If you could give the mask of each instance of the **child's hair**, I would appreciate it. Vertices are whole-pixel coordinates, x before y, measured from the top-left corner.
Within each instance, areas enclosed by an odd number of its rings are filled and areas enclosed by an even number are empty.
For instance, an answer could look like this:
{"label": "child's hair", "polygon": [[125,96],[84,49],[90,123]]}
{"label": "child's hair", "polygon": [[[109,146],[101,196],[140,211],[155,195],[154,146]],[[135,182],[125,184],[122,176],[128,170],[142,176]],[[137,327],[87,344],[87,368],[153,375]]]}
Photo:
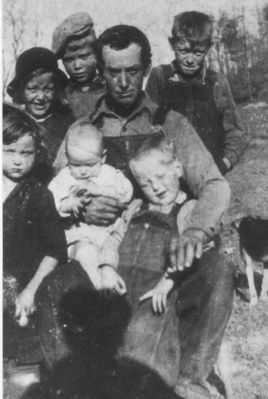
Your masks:
{"label": "child's hair", "polygon": [[85,36],[77,38],[75,37],[68,39],[68,40],[63,50],[61,55],[64,59],[64,55],[66,51],[75,51],[79,50],[85,47],[88,43],[92,48],[93,50],[96,54],[96,45],[97,41],[96,36],[94,31]]}
{"label": "child's hair", "polygon": [[71,140],[72,141],[79,141],[79,139],[84,140],[94,140],[99,142],[101,154],[103,151],[103,134],[85,118],[81,118],[74,122],[69,128],[66,137],[66,151],[68,154],[68,146]]}
{"label": "child's hair", "polygon": [[36,155],[34,169],[37,169],[37,167],[45,162],[45,153],[40,134],[38,125],[36,123],[31,117],[22,111],[12,106],[3,103],[3,145],[9,145],[18,141],[22,137],[26,135],[30,135],[33,139],[35,143]]}
{"label": "child's hair", "polygon": [[212,44],[212,33],[213,29],[212,22],[208,15],[200,12],[194,11],[190,11],[181,13],[174,17],[171,35],[172,35],[169,39],[171,44],[174,45],[175,42],[180,39],[186,39],[192,44],[206,44],[209,48]]}
{"label": "child's hair", "polygon": [[146,156],[147,156],[153,151],[158,151],[165,155],[166,159],[166,163],[169,163],[176,159],[175,151],[173,143],[165,137],[163,132],[157,132],[159,133],[153,135],[149,138],[144,141],[138,148],[132,157],[131,156],[130,162],[134,161],[135,162],[136,162],[142,159]]}

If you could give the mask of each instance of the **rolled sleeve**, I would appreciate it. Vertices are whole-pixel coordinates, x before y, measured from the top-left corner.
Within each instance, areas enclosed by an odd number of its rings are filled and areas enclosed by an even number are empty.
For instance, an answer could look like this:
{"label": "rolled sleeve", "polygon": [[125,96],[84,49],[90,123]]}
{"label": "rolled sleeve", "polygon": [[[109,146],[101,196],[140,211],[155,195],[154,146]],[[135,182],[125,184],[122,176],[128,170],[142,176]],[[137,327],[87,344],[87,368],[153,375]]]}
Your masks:
{"label": "rolled sleeve", "polygon": [[176,149],[178,158],[183,166],[183,176],[190,189],[194,194],[197,200],[196,205],[187,223],[186,229],[190,229],[195,228],[203,230],[210,238],[219,232],[223,216],[229,207],[230,197],[230,190],[229,185],[219,171],[211,155],[208,151],[195,131],[186,118],[174,111],[170,111],[167,116],[165,126],[168,137],[172,138],[176,144]]}

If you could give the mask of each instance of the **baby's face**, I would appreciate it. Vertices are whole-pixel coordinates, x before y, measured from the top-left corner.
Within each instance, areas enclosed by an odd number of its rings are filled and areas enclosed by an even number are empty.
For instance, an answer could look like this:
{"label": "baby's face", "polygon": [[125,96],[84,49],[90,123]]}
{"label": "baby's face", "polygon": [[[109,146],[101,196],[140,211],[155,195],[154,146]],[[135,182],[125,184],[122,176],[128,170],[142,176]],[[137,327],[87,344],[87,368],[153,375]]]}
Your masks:
{"label": "baby's face", "polygon": [[152,150],[148,155],[137,161],[132,161],[130,165],[131,170],[146,197],[151,203],[159,205],[166,205],[173,204],[179,192],[180,188],[179,178],[182,174],[181,164],[176,160],[169,160],[165,154],[157,150]]}
{"label": "baby's face", "polygon": [[99,145],[93,141],[89,143],[88,140],[83,147],[83,143],[79,143],[79,145],[67,145],[67,155],[69,168],[72,176],[77,180],[86,180],[90,181],[93,177],[97,177],[99,175],[101,167],[105,160]]}

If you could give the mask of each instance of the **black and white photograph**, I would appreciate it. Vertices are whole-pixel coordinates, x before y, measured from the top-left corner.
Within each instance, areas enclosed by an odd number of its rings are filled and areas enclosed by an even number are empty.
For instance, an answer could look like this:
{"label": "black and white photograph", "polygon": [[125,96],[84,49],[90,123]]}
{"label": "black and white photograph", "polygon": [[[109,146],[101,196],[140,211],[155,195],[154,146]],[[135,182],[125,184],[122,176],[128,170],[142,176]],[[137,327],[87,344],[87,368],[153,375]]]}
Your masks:
{"label": "black and white photograph", "polygon": [[60,0],[2,0],[2,244],[2,390],[4,399],[268,399],[268,0],[262,0]]}

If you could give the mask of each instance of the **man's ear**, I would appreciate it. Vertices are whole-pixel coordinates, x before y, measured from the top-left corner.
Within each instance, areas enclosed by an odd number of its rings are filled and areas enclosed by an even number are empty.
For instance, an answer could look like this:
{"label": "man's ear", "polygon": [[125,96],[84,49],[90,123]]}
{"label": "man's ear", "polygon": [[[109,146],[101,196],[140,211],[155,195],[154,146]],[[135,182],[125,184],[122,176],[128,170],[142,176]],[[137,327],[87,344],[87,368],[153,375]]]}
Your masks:
{"label": "man's ear", "polygon": [[107,151],[108,150],[104,149],[102,155],[101,163],[104,164],[106,161],[107,155]]}
{"label": "man's ear", "polygon": [[182,177],[183,174],[183,170],[181,162],[180,162],[176,159],[175,158],[174,164],[176,173],[178,178]]}
{"label": "man's ear", "polygon": [[152,65],[151,62],[145,70],[144,73],[144,78],[148,76],[151,70]]}

